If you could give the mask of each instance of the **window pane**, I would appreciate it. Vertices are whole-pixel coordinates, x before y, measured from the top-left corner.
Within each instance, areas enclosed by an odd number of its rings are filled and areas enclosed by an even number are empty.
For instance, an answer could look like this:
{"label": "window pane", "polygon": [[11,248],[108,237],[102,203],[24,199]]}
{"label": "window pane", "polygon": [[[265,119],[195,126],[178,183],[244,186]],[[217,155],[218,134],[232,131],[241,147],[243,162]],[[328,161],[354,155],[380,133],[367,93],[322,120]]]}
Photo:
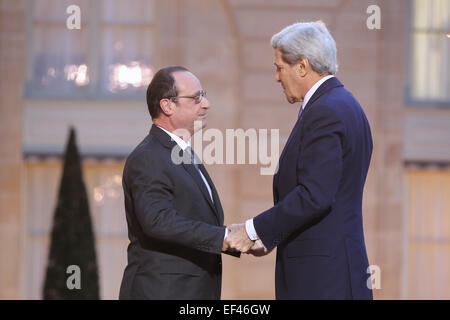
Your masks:
{"label": "window pane", "polygon": [[[28,91],[33,96],[89,96],[94,93],[99,96],[112,94],[131,95],[141,95],[145,90],[152,77],[152,26],[154,15],[154,0],[135,0],[131,1],[119,0],[36,0],[30,0],[33,10],[32,20],[33,34],[31,49],[31,65],[28,77]],[[78,5],[81,10],[82,25],[81,30],[67,30],[66,21],[69,16],[66,12],[68,5]]]}
{"label": "window pane", "polygon": [[442,55],[443,41],[439,41],[438,36],[439,35],[431,34],[427,36],[428,58],[428,65],[427,72],[431,75],[436,75],[429,77],[429,90],[428,94],[429,98],[433,98],[440,99],[444,98],[445,94],[441,89],[442,69]]}
{"label": "window pane", "polygon": [[102,0],[102,12],[103,22],[114,23],[153,23],[154,4],[153,0],[113,0],[115,1],[107,0]]}
{"label": "window pane", "polygon": [[443,30],[441,29],[446,29],[448,27],[448,23],[450,20],[450,13],[448,9],[448,4],[449,0],[433,0],[434,3],[430,3],[430,5],[433,4],[433,8],[431,16],[431,27],[434,29]]}
{"label": "window pane", "polygon": [[412,40],[412,46],[413,52],[411,69],[413,77],[411,81],[411,97],[418,100],[441,101],[450,101],[450,81],[449,76],[450,72],[449,53],[449,40],[446,35],[450,27],[450,0],[431,0],[427,1],[419,0],[414,0],[414,18]]}
{"label": "window pane", "polygon": [[414,27],[423,29],[427,28],[429,24],[428,21],[429,14],[428,12],[430,7],[428,1],[419,0],[415,0],[413,5],[414,11]]}
{"label": "window pane", "polygon": [[88,31],[85,27],[80,30],[74,31],[69,30],[64,27],[58,27],[36,26],[34,30],[33,49],[33,69],[31,83],[33,91],[41,93],[46,92],[62,94],[67,93],[71,93],[84,92],[85,88],[89,83],[89,67],[87,66],[88,38]]}
{"label": "window pane", "polygon": [[413,82],[412,91],[414,98],[426,97],[427,88],[426,65],[427,58],[426,35],[423,33],[418,33],[413,36],[413,63],[412,67],[413,73]]}
{"label": "window pane", "polygon": [[414,0],[414,28],[418,29],[435,30],[444,30],[449,28],[450,18],[450,0]]}
{"label": "window pane", "polygon": [[130,94],[143,93],[151,80],[153,73],[153,63],[152,59],[153,45],[153,31],[149,28],[135,28],[105,27],[102,34],[103,46],[102,50],[103,54],[102,61],[102,92],[109,94],[113,93]]}
{"label": "window pane", "polygon": [[450,82],[448,76],[450,72],[450,65],[448,62],[448,40],[444,35],[437,34],[418,33],[414,35],[414,50],[413,67],[414,73],[413,94],[414,98],[434,100],[446,100],[450,99]]}

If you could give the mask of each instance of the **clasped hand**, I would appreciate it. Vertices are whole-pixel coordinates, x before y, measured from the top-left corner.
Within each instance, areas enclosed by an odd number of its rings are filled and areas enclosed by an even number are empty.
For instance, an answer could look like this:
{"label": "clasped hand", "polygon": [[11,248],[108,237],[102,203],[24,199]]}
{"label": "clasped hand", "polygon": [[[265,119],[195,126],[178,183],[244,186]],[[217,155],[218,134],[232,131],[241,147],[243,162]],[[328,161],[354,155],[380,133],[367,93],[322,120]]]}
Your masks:
{"label": "clasped hand", "polygon": [[266,249],[261,240],[252,241],[248,236],[245,228],[245,224],[234,224],[227,227],[228,229],[228,234],[224,242],[223,247],[223,251],[229,250],[229,249],[246,253],[251,254],[255,256],[264,256],[270,252]]}

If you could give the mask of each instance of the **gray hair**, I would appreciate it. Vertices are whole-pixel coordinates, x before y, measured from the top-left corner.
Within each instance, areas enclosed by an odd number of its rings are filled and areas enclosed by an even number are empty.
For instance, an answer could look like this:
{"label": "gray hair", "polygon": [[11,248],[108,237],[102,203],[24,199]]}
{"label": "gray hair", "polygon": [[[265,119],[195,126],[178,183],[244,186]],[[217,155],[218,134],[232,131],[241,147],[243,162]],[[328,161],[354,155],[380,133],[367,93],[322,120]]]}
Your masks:
{"label": "gray hair", "polygon": [[273,36],[271,40],[272,47],[279,50],[282,54],[282,59],[291,66],[298,62],[300,59],[307,58],[313,70],[321,75],[325,73],[335,74],[338,70],[336,55],[336,43],[322,21],[315,21],[317,22],[296,23],[289,26]]}

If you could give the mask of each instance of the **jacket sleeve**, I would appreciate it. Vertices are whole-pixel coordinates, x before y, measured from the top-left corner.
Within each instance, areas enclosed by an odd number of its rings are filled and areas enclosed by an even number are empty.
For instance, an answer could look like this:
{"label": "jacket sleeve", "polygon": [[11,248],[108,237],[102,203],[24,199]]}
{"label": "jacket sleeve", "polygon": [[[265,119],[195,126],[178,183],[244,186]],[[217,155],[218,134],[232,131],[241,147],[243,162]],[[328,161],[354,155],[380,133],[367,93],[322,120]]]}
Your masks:
{"label": "jacket sleeve", "polygon": [[165,172],[167,166],[159,160],[146,153],[142,153],[135,156],[128,164],[124,177],[124,188],[127,188],[132,198],[132,205],[138,221],[143,231],[147,236],[192,248],[206,252],[220,254],[222,249],[223,241],[225,233],[225,227],[214,226],[200,221],[196,221],[182,216],[174,208],[172,204],[174,198],[173,191],[173,183]]}
{"label": "jacket sleeve", "polygon": [[268,250],[271,250],[295,231],[315,220],[320,220],[329,212],[334,201],[342,175],[343,151],[343,142],[345,138],[345,127],[335,111],[325,105],[315,105],[303,122],[304,127],[302,140],[300,144],[300,155],[295,163],[283,163],[283,165],[296,165],[296,187],[274,206],[254,218],[254,224],[256,232]]}

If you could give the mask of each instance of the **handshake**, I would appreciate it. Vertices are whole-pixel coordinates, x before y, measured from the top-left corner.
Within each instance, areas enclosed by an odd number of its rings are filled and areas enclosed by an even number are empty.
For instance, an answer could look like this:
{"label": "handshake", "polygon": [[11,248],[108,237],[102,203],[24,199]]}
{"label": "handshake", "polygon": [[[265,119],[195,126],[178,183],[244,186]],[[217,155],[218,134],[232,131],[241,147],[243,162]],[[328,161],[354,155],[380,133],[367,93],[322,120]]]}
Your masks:
{"label": "handshake", "polygon": [[222,250],[223,252],[228,251],[236,251],[244,253],[251,254],[258,257],[267,255],[270,251],[265,247],[261,240],[254,241],[250,239],[247,233],[244,222],[241,224],[234,224],[227,227],[228,231],[228,235],[224,240]]}

